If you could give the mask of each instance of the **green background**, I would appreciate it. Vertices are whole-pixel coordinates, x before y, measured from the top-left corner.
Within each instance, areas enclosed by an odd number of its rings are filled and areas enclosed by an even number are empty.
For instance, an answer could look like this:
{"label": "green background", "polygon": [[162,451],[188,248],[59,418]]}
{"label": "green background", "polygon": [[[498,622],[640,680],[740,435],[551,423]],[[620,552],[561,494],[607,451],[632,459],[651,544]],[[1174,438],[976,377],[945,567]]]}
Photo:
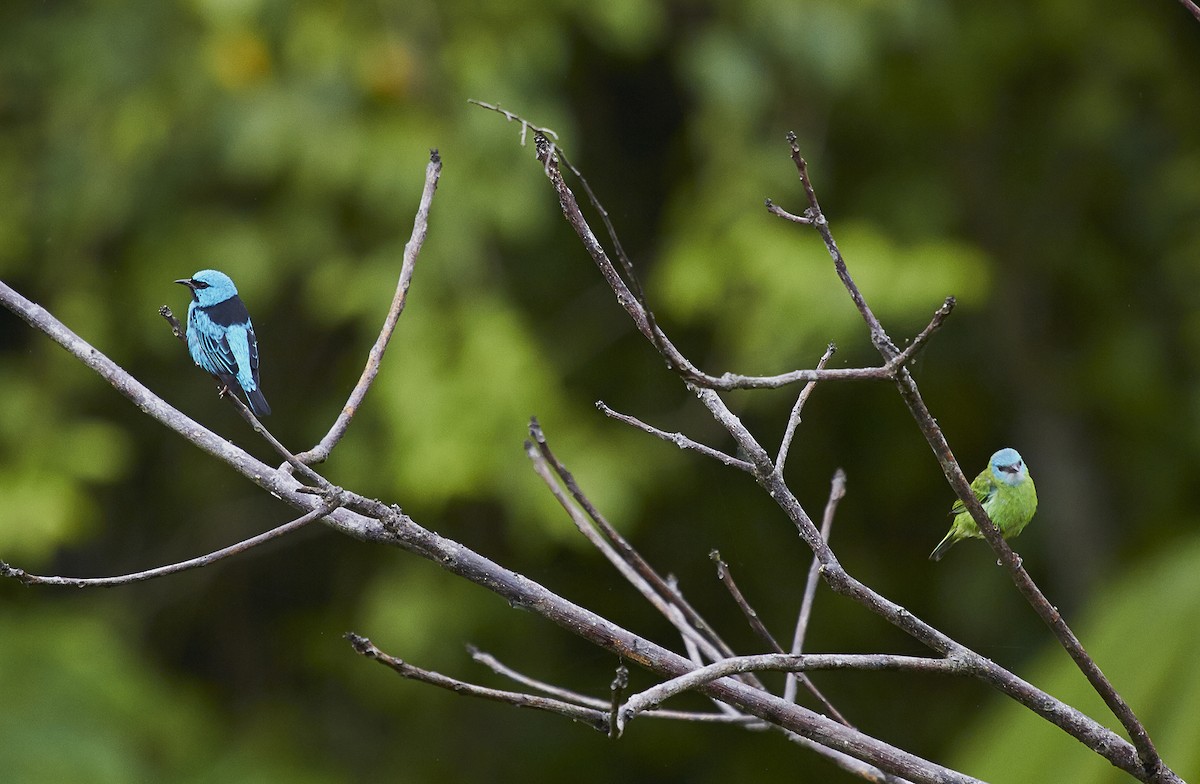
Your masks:
{"label": "green background", "polygon": [[[1193,664],[1200,568],[1195,492],[1200,460],[1200,26],[1177,2],[675,2],[345,2],[97,0],[0,4],[0,275],[183,411],[266,459],[271,456],[195,367],[155,311],[164,303],[183,314],[187,292],[170,282],[209,266],[231,273],[255,319],[273,432],[297,451],[321,438],[355,381],[390,300],[431,147],[446,163],[409,303],[375,388],[324,472],[333,481],[401,505],[412,517],[640,633],[677,647],[676,635],[583,543],[529,468],[521,447],[529,415],[537,414],[558,454],[609,517],[746,654],[760,649],[717,582],[706,553],[718,547],[770,629],[788,639],[810,560],[790,525],[747,477],[604,419],[594,400],[728,450],[729,441],[632,328],[568,227],[520,129],[466,101],[490,100],[553,129],[610,210],[662,323],[689,357],[710,372],[774,373],[812,365],[834,339],[836,368],[879,362],[816,234],[766,215],[764,197],[797,211],[804,202],[783,136],[794,129],[851,272],[895,339],[915,335],[948,293],[960,306],[914,368],[917,381],[969,474],[1002,445],[1021,449],[1043,502],[1017,549],[1183,776],[1200,777],[1200,678]],[[604,781],[853,780],[775,734],[644,720],[617,743],[562,719],[469,700],[405,681],[354,654],[340,634],[353,629],[412,663],[502,688],[509,685],[467,658],[469,641],[536,677],[603,696],[616,664],[612,657],[420,560],[313,528],[230,562],[151,583],[87,592],[0,584],[0,771],[11,781]],[[293,513],[147,418],[47,339],[0,313],[0,558],[31,571],[79,576],[118,574],[195,556],[282,523]],[[807,407],[787,475],[810,513],[819,514],[835,467],[850,477],[832,543],[851,572],[966,644],[1114,725],[980,543],[962,544],[938,565],[925,557],[944,532],[952,494],[892,386],[866,382],[822,384]],[[817,682],[856,725],[896,745],[995,782],[1129,780],[1065,735],[974,682],[908,675],[833,673]],[[921,647],[850,603],[821,591],[810,650],[923,654]],[[767,445],[776,446],[796,389],[725,396]]]}

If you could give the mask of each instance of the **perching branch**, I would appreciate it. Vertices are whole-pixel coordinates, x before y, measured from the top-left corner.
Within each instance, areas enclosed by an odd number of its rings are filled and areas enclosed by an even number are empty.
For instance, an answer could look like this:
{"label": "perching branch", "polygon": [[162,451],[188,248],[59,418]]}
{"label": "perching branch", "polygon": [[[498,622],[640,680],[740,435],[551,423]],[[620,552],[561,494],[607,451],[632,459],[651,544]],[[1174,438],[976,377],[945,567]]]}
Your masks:
{"label": "perching branch", "polygon": [[[1016,555],[987,515],[958,464],[940,428],[923,401],[915,381],[905,367],[898,365],[894,380],[902,397],[938,460],[949,483],[971,514],[978,527],[1009,573],[1016,587],[1052,631],[1057,639],[1129,734],[1137,751],[1139,769],[1152,781],[1169,773],[1143,725],[1092,659],[1056,609],[1046,598],[1022,566],[1020,558]],[[840,278],[870,330],[872,342],[887,361],[897,358],[897,350],[870,309],[850,274],[833,238],[827,221],[821,210],[794,133],[789,133],[787,138],[809,205],[806,216],[822,237]],[[953,306],[953,298],[948,298],[934,320],[909,348],[917,348],[938,327]]]}

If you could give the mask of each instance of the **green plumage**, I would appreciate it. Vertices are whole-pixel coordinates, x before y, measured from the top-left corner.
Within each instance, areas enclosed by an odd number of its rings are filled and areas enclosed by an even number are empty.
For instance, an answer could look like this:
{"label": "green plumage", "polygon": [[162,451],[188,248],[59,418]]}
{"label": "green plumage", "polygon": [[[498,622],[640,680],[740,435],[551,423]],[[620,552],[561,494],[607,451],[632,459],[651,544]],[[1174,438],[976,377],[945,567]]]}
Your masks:
{"label": "green plumage", "polygon": [[[1018,536],[1033,517],[1037,507],[1037,496],[1033,481],[1019,454],[1013,449],[1007,448],[994,453],[987,468],[977,476],[971,485],[973,493],[1006,540]],[[958,541],[968,538],[982,538],[980,531],[961,500],[956,500],[950,512],[954,517],[950,530],[930,555],[930,559],[937,561]]]}

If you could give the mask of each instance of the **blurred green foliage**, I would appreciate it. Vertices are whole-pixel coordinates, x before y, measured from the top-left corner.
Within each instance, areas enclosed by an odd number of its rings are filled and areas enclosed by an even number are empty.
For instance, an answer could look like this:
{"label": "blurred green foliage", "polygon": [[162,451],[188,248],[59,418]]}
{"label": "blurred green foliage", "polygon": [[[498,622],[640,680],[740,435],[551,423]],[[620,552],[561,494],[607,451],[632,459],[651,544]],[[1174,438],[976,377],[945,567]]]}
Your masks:
{"label": "blurred green foliage", "polygon": [[[431,147],[446,163],[410,299],[374,390],[326,469],[331,480],[403,505],[415,518],[633,629],[670,643],[674,636],[584,547],[527,466],[521,447],[529,415],[539,416],[555,449],[600,506],[745,652],[758,649],[713,579],[706,552],[719,546],[766,622],[783,637],[794,617],[808,558],[776,510],[743,477],[602,419],[594,399],[721,447],[731,446],[625,319],[567,226],[519,128],[465,100],[491,100],[555,130],[609,209],[667,331],[708,372],[774,373],[809,365],[836,339],[835,367],[878,363],[816,234],[765,215],[764,197],[797,211],[804,203],[783,136],[794,129],[851,272],[897,341],[912,337],[949,293],[960,307],[917,364],[917,378],[969,474],[999,445],[1018,445],[1036,476],[1043,507],[1018,544],[1028,566],[1069,618],[1123,612],[1082,627],[1173,763],[1195,768],[1200,729],[1185,698],[1200,687],[1184,656],[1189,623],[1137,623],[1174,594],[1116,574],[1195,571],[1193,492],[1200,463],[1200,123],[1200,28],[1176,3],[1048,2],[1021,6],[926,0],[551,3],[231,0],[85,0],[0,4],[0,275],[184,411],[266,458],[270,454],[219,399],[155,312],[165,302],[181,314],[186,293],[169,282],[210,265],[231,273],[256,320],[273,433],[298,450],[319,440],[356,380],[391,296]],[[554,719],[461,700],[398,679],[353,655],[339,634],[352,628],[412,662],[495,684],[461,652],[472,641],[544,679],[604,694],[614,661],[415,559],[313,530],[233,563],[97,596],[0,585],[0,767],[23,781],[559,780],[701,781],[838,776],[823,762],[767,735],[647,722],[620,745]],[[4,312],[0,334],[0,557],[28,570],[79,575],[114,574],[190,557],[288,520],[290,512],[152,423],[56,347]],[[833,542],[850,570],[961,640],[1022,673],[1046,656],[1047,635],[977,546],[928,565],[952,497],[893,390],[882,384],[825,384],[811,400],[787,471],[802,500],[817,512],[837,465],[850,475]],[[934,759],[947,759],[980,687],[829,674],[821,685],[862,728]],[[821,595],[811,637],[813,650],[918,650],[847,603]],[[741,417],[774,446],[796,390],[729,394]],[[999,720],[1014,734],[1008,749],[1051,736],[1056,749],[1079,747],[1027,715]],[[1144,650],[1149,633],[1159,642],[1161,682],[1116,665]],[[954,759],[982,772],[978,739]],[[1029,781],[1027,772],[994,770],[994,781]]]}

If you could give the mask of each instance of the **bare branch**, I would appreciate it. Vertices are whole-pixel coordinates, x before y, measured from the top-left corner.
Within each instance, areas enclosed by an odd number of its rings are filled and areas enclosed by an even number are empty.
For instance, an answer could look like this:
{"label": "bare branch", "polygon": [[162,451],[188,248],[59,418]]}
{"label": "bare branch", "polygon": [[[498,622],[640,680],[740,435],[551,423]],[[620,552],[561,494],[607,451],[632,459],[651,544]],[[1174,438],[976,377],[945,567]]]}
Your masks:
{"label": "bare branch", "polygon": [[670,697],[731,675],[755,671],[800,672],[815,670],[834,670],[905,671],[961,675],[969,673],[969,666],[958,659],[913,657],[888,654],[762,654],[731,658],[702,667],[634,695],[622,707],[618,716],[617,735],[621,734],[628,722],[638,714],[652,706],[657,706]]}
{"label": "bare branch", "polygon": [[609,732],[609,718],[604,712],[558,700],[521,693],[493,689],[472,684],[414,666],[381,651],[367,638],[354,633],[344,635],[357,653],[387,666],[403,677],[436,686],[459,694],[557,714],[585,724],[601,732]]}
{"label": "bare branch", "polygon": [[477,648],[473,645],[467,645],[467,651],[473,660],[489,668],[495,673],[534,690],[556,698],[605,711],[609,706],[609,701],[604,700],[549,684],[526,675],[511,668],[501,662],[494,656]]}
{"label": "bare branch", "polygon": [[[775,462],[776,470],[782,473],[793,438],[801,421],[802,411],[817,382],[814,380],[807,383],[801,390],[790,414]],[[831,342],[817,364],[817,370],[823,370],[832,356],[836,351],[836,346]]]}
{"label": "bare branch", "polygon": [[[801,654],[819,581],[821,563],[814,554],[807,578],[793,640],[791,654]],[[820,533],[824,542],[829,543],[832,525],[837,506],[845,494],[846,474],[839,467],[835,472],[831,484],[830,494],[825,507]],[[796,692],[795,678],[789,678],[785,690],[784,698],[789,701],[794,701]]]}
{"label": "bare branch", "polygon": [[[908,779],[885,772],[874,766],[839,751],[822,746],[798,734],[784,731],[783,735],[792,742],[824,757],[844,771],[873,784],[911,784]],[[644,716],[653,716],[654,712],[646,712]]]}
{"label": "bare branch", "polygon": [[426,168],[425,183],[415,218],[411,236],[405,247],[401,270],[394,297],[381,330],[369,353],[367,363],[357,383],[332,427],[315,447],[296,456],[304,464],[323,463],[344,435],[378,373],[383,356],[405,306],[417,259],[427,235],[431,204],[440,179],[442,164],[439,152],[435,149],[430,151],[430,161]]}
{"label": "bare branch", "polygon": [[[473,659],[487,667],[497,674],[512,680],[534,690],[559,699],[600,710],[608,710],[611,706],[611,702],[552,685],[530,677],[507,666],[490,654],[468,644],[467,649]],[[682,721],[754,725],[762,725],[762,721],[755,717],[737,713],[730,715],[723,713],[708,713],[689,711],[652,710],[645,713],[647,717]]]}
{"label": "bare branch", "polygon": [[609,737],[616,737],[617,714],[629,684],[629,672],[622,661],[618,666],[613,680],[610,686],[611,694],[611,701],[609,713]]}
{"label": "bare branch", "polygon": [[787,138],[791,151],[791,156],[796,166],[809,206],[804,215],[821,236],[834,263],[836,272],[846,288],[860,314],[868,326],[872,342],[883,356],[885,360],[891,361],[899,352],[894,344],[854,283],[818,202],[808,171],[806,162],[800,153],[795,132],[789,132]]}
{"label": "bare branch", "polygon": [[753,466],[746,462],[715,449],[694,441],[681,433],[668,433],[645,423],[635,417],[618,412],[612,409],[602,401],[596,401],[596,408],[607,416],[616,420],[632,426],[661,439],[675,445],[681,449],[690,449],[712,458],[728,466],[749,472],[753,471]]}
{"label": "bare branch", "polygon": [[727,564],[723,561],[718,550],[711,550],[709,556],[716,566],[718,577],[729,592],[751,627],[759,637],[771,650],[781,654],[786,653],[765,626],[755,610],[750,605],[738,587]]}
{"label": "bare branch", "polygon": [[668,595],[660,594],[645,577],[644,573],[633,565],[607,540],[596,530],[585,515],[558,486],[548,460],[543,451],[531,441],[526,443],[526,451],[537,473],[571,518],[577,528],[588,540],[646,600],[674,625],[689,640],[703,649],[710,660],[722,659],[722,654],[712,641],[685,620],[671,604]]}
{"label": "bare branch", "polygon": [[171,309],[168,306],[164,305],[159,308],[159,313],[167,322],[171,329],[174,336],[181,341],[186,340],[186,334],[184,328],[174,315]]}
{"label": "bare branch", "polygon": [[886,366],[897,370],[911,361],[924,346],[932,335],[937,331],[952,312],[956,304],[956,297],[948,296],[934,314],[930,322],[902,352],[891,360]]}
{"label": "bare branch", "polygon": [[[676,588],[668,584],[620,533],[614,528],[585,495],[573,476],[552,452],[537,420],[533,417],[530,424],[530,434],[534,441],[527,443],[527,452],[534,465],[535,470],[571,517],[579,530],[617,569],[628,582],[678,629],[685,639],[698,646],[712,662],[733,655],[732,651],[701,616],[686,601]],[[554,479],[554,474],[560,479],[579,508],[571,503]],[[761,689],[763,685],[751,676],[753,685]],[[586,513],[586,519],[579,509]]]}
{"label": "bare branch", "polygon": [[[712,550],[709,558],[716,563],[718,576],[729,592],[752,628],[772,651],[778,654],[786,653],[763,623],[757,613],[748,602],[738,587],[728,566],[721,558],[718,550]],[[788,678],[789,683],[794,679],[800,681],[820,703],[830,716],[846,726],[853,726],[822,693],[805,673],[800,672]]]}
{"label": "bare branch", "polygon": [[83,578],[33,575],[0,561],[0,576],[14,578],[27,585],[63,585],[77,588],[94,587],[109,587],[143,581],[206,566],[226,558],[243,553],[253,548],[297,530],[326,516],[340,505],[340,499],[335,495],[319,507],[296,519],[263,533],[222,549],[188,560],[139,572],[119,576],[96,578]]}
{"label": "bare branch", "polygon": [[910,374],[904,369],[898,376],[896,382],[910,411],[934,452],[950,485],[969,511],[984,537],[1008,572],[1017,589],[1048,627],[1132,739],[1138,758],[1136,773],[1123,766],[1117,765],[1147,781],[1176,781],[1178,777],[1165,766],[1144,726],[1086,650],[1053,604],[1048,600],[1023,567],[1020,557],[1013,551],[988,516],[972,491],[940,428],[928,410]]}
{"label": "bare branch", "polygon": [[765,200],[765,208],[771,214],[789,221],[803,225],[813,225],[813,220],[809,217],[796,215],[778,206],[769,198]]}

